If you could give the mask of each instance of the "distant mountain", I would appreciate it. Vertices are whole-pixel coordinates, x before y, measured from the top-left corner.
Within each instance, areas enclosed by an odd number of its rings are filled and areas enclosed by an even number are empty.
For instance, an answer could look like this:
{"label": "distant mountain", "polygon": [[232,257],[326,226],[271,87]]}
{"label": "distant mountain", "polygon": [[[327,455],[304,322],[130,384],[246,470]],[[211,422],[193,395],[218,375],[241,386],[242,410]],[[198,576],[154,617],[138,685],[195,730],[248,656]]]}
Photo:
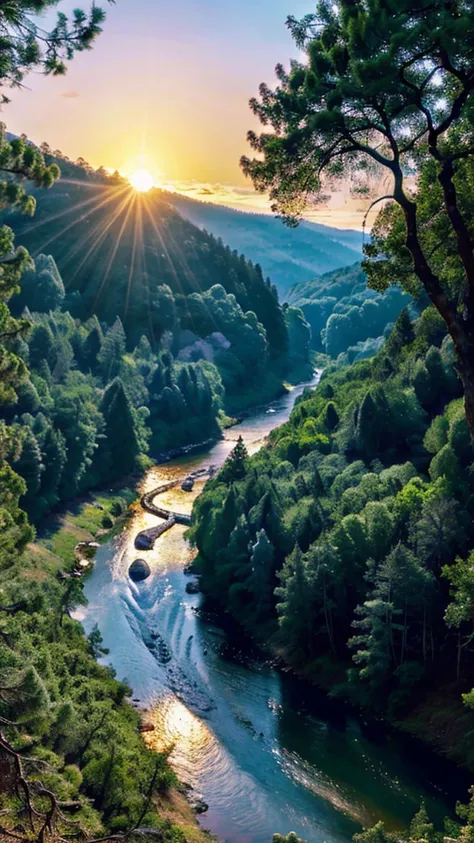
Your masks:
{"label": "distant mountain", "polygon": [[201,202],[176,194],[169,193],[166,198],[181,214],[199,228],[204,229],[253,261],[260,264],[265,276],[269,276],[278,289],[281,298],[285,299],[290,288],[296,283],[308,281],[315,276],[350,265],[359,260],[362,252],[362,232],[343,230],[304,221],[297,229],[289,229],[280,221],[269,215],[245,212],[210,203]]}

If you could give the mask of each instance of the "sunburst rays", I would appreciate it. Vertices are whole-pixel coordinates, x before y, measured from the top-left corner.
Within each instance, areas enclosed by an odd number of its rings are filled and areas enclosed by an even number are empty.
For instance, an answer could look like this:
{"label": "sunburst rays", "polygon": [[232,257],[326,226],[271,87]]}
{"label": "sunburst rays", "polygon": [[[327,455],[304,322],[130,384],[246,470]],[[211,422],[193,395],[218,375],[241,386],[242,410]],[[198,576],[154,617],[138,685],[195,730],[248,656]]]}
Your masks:
{"label": "sunburst rays", "polygon": [[[197,278],[194,268],[188,262],[185,243],[174,235],[172,222],[167,219],[167,212],[160,203],[158,190],[149,193],[137,191],[129,183],[109,184],[95,184],[72,179],[62,179],[60,184],[80,189],[78,201],[69,201],[66,208],[37,220],[28,226],[27,233],[35,231],[35,243],[32,253],[37,256],[53,244],[61,243],[59,260],[65,277],[65,286],[70,289],[76,288],[75,280],[91,266],[91,280],[88,287],[79,282],[80,291],[87,289],[88,311],[96,312],[104,295],[109,295],[110,285],[126,268],[123,305],[117,310],[125,321],[133,304],[134,281],[139,278],[149,319],[150,339],[154,340],[152,287],[170,282],[174,292],[184,296],[193,291],[198,292],[203,288],[201,272]],[[123,246],[131,239],[130,249],[126,257]],[[84,189],[93,191],[93,195],[84,199]],[[42,241],[38,235],[44,227],[46,236]],[[95,295],[91,295],[92,278],[95,285]],[[150,273],[150,258],[156,263]]]}

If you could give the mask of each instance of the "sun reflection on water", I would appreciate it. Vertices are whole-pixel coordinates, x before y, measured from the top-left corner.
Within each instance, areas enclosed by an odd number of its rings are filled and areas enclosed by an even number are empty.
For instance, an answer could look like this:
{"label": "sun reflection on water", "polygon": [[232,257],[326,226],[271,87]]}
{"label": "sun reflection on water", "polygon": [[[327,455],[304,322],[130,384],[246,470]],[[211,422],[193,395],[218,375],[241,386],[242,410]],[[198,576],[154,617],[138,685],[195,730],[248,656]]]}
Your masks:
{"label": "sun reflection on water", "polygon": [[156,730],[146,733],[146,739],[148,746],[156,751],[161,752],[173,747],[172,754],[170,760],[179,765],[180,759],[188,762],[193,759],[201,758],[205,749],[215,742],[215,738],[203,722],[196,716],[179,700],[175,697],[170,695],[159,701],[150,712],[150,718]]}

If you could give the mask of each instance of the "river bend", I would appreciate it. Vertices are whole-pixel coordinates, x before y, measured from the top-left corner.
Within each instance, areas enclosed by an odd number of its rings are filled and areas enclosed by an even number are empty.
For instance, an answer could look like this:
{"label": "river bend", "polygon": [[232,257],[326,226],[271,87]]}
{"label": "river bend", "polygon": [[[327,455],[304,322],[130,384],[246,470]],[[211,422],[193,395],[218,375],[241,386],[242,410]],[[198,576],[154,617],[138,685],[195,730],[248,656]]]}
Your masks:
{"label": "river bend", "polygon": [[[369,736],[356,718],[348,717],[324,695],[288,674],[277,672],[228,634],[216,618],[201,616],[201,595],[187,595],[183,569],[193,556],[184,538],[185,527],[177,524],[158,539],[153,550],[136,552],[133,541],[138,532],[156,526],[157,517],[138,506],[121,537],[101,546],[85,588],[88,606],[79,613],[87,632],[97,623],[110,653],[105,659],[132,688],[134,700],[156,727],[147,738],[158,749],[174,744],[171,761],[181,780],[191,785],[210,807],[200,822],[228,843],[270,843],[273,833],[294,830],[310,843],[333,841],[348,843],[361,825],[383,818],[394,828],[408,822],[423,798],[438,823],[454,801],[445,790],[446,768],[410,742],[378,734]],[[302,385],[268,407],[259,409],[212,448],[151,469],[143,479],[141,494],[205,466],[221,465],[241,434],[251,454],[259,448],[271,429],[287,421],[296,397],[304,390]],[[202,491],[204,480],[198,480],[192,493],[184,493],[178,485],[159,496],[159,505],[174,512],[190,513],[193,499]],[[153,572],[147,581],[135,584],[128,577],[128,567],[137,556],[146,558]]]}

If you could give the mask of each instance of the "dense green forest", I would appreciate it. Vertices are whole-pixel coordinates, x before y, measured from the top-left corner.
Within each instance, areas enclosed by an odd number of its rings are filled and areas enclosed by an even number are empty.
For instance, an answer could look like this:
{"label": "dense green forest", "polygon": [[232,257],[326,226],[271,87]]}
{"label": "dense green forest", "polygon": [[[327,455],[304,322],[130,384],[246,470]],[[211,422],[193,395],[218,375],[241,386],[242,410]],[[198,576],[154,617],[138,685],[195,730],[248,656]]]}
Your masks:
{"label": "dense green forest", "polygon": [[[250,106],[265,128],[248,136],[256,158],[243,157],[242,168],[289,226],[340,179],[354,179],[355,192],[372,199],[362,176],[380,184],[387,173],[391,185],[365,248],[363,269],[350,267],[297,286],[287,307],[260,268],[181,216],[161,191],[138,196],[122,178],[19,138],[0,136],[0,201],[4,224],[0,233],[0,837],[24,843],[89,839],[185,841],[186,831],[160,816],[154,798],[178,784],[166,756],[146,749],[127,686],[97,660],[106,654],[98,627],[87,637],[71,615],[84,601],[82,574],[68,544],[56,554],[32,543],[37,525],[60,503],[147,467],[161,451],[218,437],[230,414],[280,393],[285,379],[303,379],[310,370],[310,346],[333,357],[315,390],[306,390],[286,424],[274,431],[263,449],[250,458],[241,439],[195,503],[189,537],[198,552],[194,565],[206,595],[273,656],[364,712],[414,733],[472,771],[474,767],[474,215],[474,13],[469,3],[427,0],[322,0],[316,14],[287,23],[303,58],[277,70],[277,88],[262,87]],[[60,16],[51,32],[39,31],[28,16],[57,5],[56,0],[12,0],[0,9],[2,86],[18,86],[32,69],[61,76],[73,54],[90,48],[105,19],[100,9]],[[356,835],[356,843],[437,842],[442,839],[422,807],[405,833],[390,831],[381,823]],[[474,803],[458,807],[459,822],[447,821],[445,835],[466,842],[474,838]],[[128,497],[117,494],[94,511],[97,532],[122,516]],[[274,842],[299,843],[293,833]]]}
{"label": "dense green forest", "polygon": [[[63,177],[46,193],[36,193],[36,211],[33,221],[11,210],[4,218],[14,229],[18,244],[27,248],[34,257],[43,252],[52,255],[64,279],[67,292],[64,306],[76,318],[84,320],[93,315],[110,325],[120,316],[132,349],[144,333],[155,347],[166,332],[176,333],[180,328],[191,330],[199,339],[221,329],[218,316],[208,314],[200,296],[216,285],[221,285],[228,295],[232,295],[243,314],[253,312],[266,331],[270,359],[277,360],[288,351],[288,340],[283,316],[275,289],[263,276],[261,269],[179,215],[161,191],[153,190],[148,194],[139,195],[118,175],[110,176],[102,170],[94,171],[87,165],[68,162],[60,153],[49,154],[47,145],[42,144],[46,163],[59,164]],[[238,362],[230,361],[228,367],[238,367]]]}
{"label": "dense green forest", "polygon": [[[470,681],[474,665],[464,645],[470,635],[470,611],[465,601],[467,584],[457,580],[464,564],[455,560],[472,543],[472,446],[462,404],[462,389],[454,367],[453,346],[431,307],[413,325],[404,309],[390,337],[373,359],[347,367],[326,369],[316,390],[305,394],[292,413],[290,421],[271,434],[268,446],[249,460],[240,445],[196,503],[191,537],[201,552],[197,562],[206,592],[222,602],[252,634],[273,636],[273,646],[292,663],[318,673],[353,660],[346,679],[331,692],[344,693],[361,704],[394,716],[406,710],[432,682]],[[471,755],[468,739],[458,751]]]}
{"label": "dense green forest", "polygon": [[[128,471],[147,448],[144,411],[136,410],[121,378],[126,339],[119,319],[105,333],[96,318],[85,326],[60,309],[65,297],[64,285],[53,258],[42,255],[34,265],[26,250],[15,246],[13,231],[5,225],[0,230],[0,822],[1,840],[44,841],[48,839],[97,838],[113,833],[124,839],[146,827],[148,838],[184,842],[184,830],[159,816],[155,804],[156,794],[177,783],[165,755],[148,751],[139,731],[139,718],[128,702],[132,690],[114,678],[113,670],[99,665],[97,659],[105,654],[97,627],[87,639],[80,624],[70,618],[73,608],[84,603],[78,559],[70,549],[59,556],[30,546],[34,533],[24,509],[38,519],[62,498],[75,495],[83,484],[112,476],[118,472],[114,460],[120,459],[120,471]],[[29,16],[57,4],[45,0],[35,3],[11,2],[0,10],[2,37],[0,73],[3,91],[10,85],[20,86],[26,73],[34,68],[60,76],[75,52],[89,49],[102,27],[104,12],[94,5],[88,14],[76,9],[70,19],[61,14],[50,32],[38,29]],[[36,202],[24,185],[47,189],[60,176],[57,164],[47,163],[39,150],[18,138],[8,142],[2,129],[0,136],[0,169],[7,175],[0,185],[1,204],[33,216]],[[209,408],[213,401],[206,377],[190,365],[172,372],[172,358],[162,351],[153,360],[149,343],[144,339],[128,366],[163,372],[171,391],[180,375]],[[108,526],[128,503],[119,497],[107,503]],[[20,318],[13,317],[8,305],[19,292],[21,281],[23,301],[14,307]],[[138,374],[133,381],[142,389]]]}
{"label": "dense green forest", "polygon": [[323,352],[333,359],[342,355],[340,362],[350,363],[372,355],[379,349],[401,310],[408,305],[415,306],[412,298],[397,287],[392,287],[383,294],[377,292],[367,286],[367,277],[359,263],[355,265],[330,272],[312,280],[300,283],[291,288],[287,298],[291,305],[301,309],[312,330],[312,346],[316,351]]}
{"label": "dense green forest", "polygon": [[[310,329],[299,308],[280,307],[274,288],[251,263],[183,220],[158,194],[156,199],[131,197],[129,188],[100,172],[47,155],[45,160],[63,166],[65,186],[53,185],[47,195],[40,194],[34,222],[21,225],[18,218],[10,213],[11,223],[20,229],[20,240],[31,247],[35,237],[44,238],[43,222],[71,281],[61,273],[52,254],[38,254],[22,272],[17,290],[10,300],[11,314],[28,321],[28,329],[8,346],[29,370],[5,409],[4,418],[15,431],[17,447],[9,462],[28,485],[20,503],[36,523],[59,502],[71,499],[86,490],[117,479],[147,465],[147,454],[154,458],[165,451],[218,438],[229,414],[281,393],[283,378],[309,378]],[[93,240],[90,256],[93,264],[84,263],[83,274],[75,272],[71,259],[83,245],[84,234],[74,215],[85,185],[95,187],[113,203],[124,195],[132,222],[120,219],[124,239],[111,261],[109,241]],[[148,230],[151,245],[140,238],[140,247],[157,261],[152,282],[141,265],[134,263],[130,236],[149,201],[160,227]],[[99,225],[100,209],[81,218],[83,227]],[[63,211],[76,222],[63,232]],[[70,173],[81,174],[82,181],[69,184]]]}
{"label": "dense green forest", "polygon": [[[420,304],[418,312],[403,309],[386,341],[372,358],[326,369],[316,390],[303,395],[288,423],[273,433],[266,448],[249,458],[241,441],[196,503],[190,535],[199,552],[195,563],[205,592],[263,645],[297,670],[357,706],[417,734],[472,770],[474,765],[473,724],[473,510],[474,362],[473,55],[474,18],[471,6],[461,3],[355,2],[320,3],[315,14],[288,18],[288,27],[303,57],[277,69],[274,89],[263,83],[249,105],[264,129],[247,133],[255,157],[244,156],[240,163],[258,191],[268,191],[274,212],[292,226],[331,187],[352,181],[355,192],[385,203],[374,225],[363,264],[370,289],[382,294],[397,284]],[[334,357],[346,351],[337,328],[354,333],[354,345],[340,362],[360,356],[358,344],[376,334],[359,333],[375,314],[373,300],[326,304],[317,288],[311,314],[311,288],[303,288],[296,299]],[[440,839],[422,807],[405,835],[389,833],[382,823],[355,836],[358,841]],[[445,835],[466,840],[472,838],[472,805],[458,808],[463,827],[448,822]],[[371,196],[374,172],[388,189]]]}

